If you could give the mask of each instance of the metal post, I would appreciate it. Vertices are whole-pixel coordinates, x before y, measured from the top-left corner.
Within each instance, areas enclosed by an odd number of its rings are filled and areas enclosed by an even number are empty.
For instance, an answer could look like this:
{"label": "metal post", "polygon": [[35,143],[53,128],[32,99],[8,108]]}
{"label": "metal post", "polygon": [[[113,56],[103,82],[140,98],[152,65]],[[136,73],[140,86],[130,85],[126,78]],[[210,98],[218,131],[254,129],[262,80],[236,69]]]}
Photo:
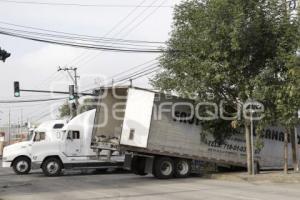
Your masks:
{"label": "metal post", "polygon": [[75,100],[76,108],[78,108],[79,104],[78,96],[79,97],[78,95],[79,91],[77,77],[78,79],[77,72],[77,68],[73,68],[74,74],[74,78],[75,92],[76,96],[75,94]]}
{"label": "metal post", "polygon": [[251,125],[250,130],[251,128],[251,154],[252,170],[252,175],[255,175],[255,168],[254,155],[255,157],[254,152],[254,134],[253,119],[253,113],[252,104],[251,106],[251,114],[250,112],[251,116],[250,114]]}
{"label": "metal post", "polygon": [[296,155],[295,156],[297,161],[296,172],[299,172],[299,160],[298,156],[299,158],[298,149],[298,133],[296,125],[294,128],[295,135],[294,133],[295,137],[295,144],[294,142],[295,148],[295,153]]}
{"label": "metal post", "polygon": [[8,139],[9,145],[10,143],[11,137],[10,139],[11,131],[11,112],[9,107],[9,119],[8,117],[9,122],[8,133]]}
{"label": "metal post", "polygon": [[[75,90],[75,101],[76,109],[72,110],[74,111],[72,112],[76,114],[72,117],[76,116],[78,107],[79,107],[79,93],[78,80],[79,76],[77,74],[77,68],[72,68],[74,67],[66,68],[68,67],[63,68],[59,67],[58,70],[59,71],[64,70],[62,71],[67,71],[74,84]],[[69,72],[69,71],[73,71],[74,73],[74,77],[72,77],[72,76]]]}

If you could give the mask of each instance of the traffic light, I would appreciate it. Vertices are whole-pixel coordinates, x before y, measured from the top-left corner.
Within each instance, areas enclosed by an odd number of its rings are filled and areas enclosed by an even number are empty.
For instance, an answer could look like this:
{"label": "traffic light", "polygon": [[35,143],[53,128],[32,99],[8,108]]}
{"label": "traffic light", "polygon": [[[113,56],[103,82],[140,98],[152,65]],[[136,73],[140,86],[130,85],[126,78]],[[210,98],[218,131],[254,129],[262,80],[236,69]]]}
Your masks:
{"label": "traffic light", "polygon": [[15,81],[14,84],[14,96],[16,97],[20,97],[20,86],[18,81]]}
{"label": "traffic light", "polygon": [[75,98],[75,92],[74,85],[69,85],[69,100],[74,100]]}
{"label": "traffic light", "polygon": [[2,60],[4,63],[6,59],[11,56],[11,54],[4,50],[3,49],[2,51],[0,47],[0,60]]}

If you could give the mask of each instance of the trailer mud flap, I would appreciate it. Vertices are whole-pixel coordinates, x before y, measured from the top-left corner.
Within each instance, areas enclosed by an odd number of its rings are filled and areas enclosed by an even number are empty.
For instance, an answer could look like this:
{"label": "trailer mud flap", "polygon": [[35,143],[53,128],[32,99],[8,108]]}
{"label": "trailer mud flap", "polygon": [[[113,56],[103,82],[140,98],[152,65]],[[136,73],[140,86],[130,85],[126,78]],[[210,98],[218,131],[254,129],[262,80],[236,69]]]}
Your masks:
{"label": "trailer mud flap", "polygon": [[129,170],[131,170],[132,166],[132,162],[133,158],[131,154],[126,154],[125,157],[124,165],[124,169]]}

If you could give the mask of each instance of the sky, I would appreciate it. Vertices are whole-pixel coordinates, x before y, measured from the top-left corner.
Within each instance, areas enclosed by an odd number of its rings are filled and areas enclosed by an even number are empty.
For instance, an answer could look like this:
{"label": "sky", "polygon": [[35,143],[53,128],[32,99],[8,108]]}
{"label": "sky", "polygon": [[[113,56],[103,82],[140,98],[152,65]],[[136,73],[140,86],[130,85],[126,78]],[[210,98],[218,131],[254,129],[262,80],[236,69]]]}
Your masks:
{"label": "sky", "polygon": [[[93,7],[85,6],[57,5],[25,4],[9,2],[0,0],[0,28],[14,28],[2,22],[9,23],[71,33],[103,37],[150,41],[167,41],[170,36],[174,5],[180,3],[181,0],[87,0],[83,1],[75,0],[44,0],[35,2],[43,2],[77,4],[126,5],[122,7]],[[21,89],[42,89],[46,90],[53,89],[61,91],[68,91],[68,85],[72,83],[66,72],[57,72],[58,67],[77,67],[80,78],[79,83],[80,90],[96,87],[105,79],[130,68],[157,58],[160,54],[107,52],[69,47],[37,42],[6,36],[0,34],[0,47],[11,53],[11,57],[7,59],[5,63],[0,62],[0,100],[16,100],[49,98],[48,94],[21,92],[21,98],[14,98],[13,93],[13,81],[19,81]],[[42,121],[57,117],[57,113],[51,114],[46,114],[57,108],[63,101],[43,102],[15,104],[0,104],[0,125],[7,124],[9,109],[11,113],[11,120],[13,124],[22,121]],[[133,81],[134,86],[150,88],[147,77]],[[133,7],[139,4],[143,6],[150,5],[155,5],[156,7]],[[53,98],[60,97],[59,95],[52,96]],[[30,0],[19,0],[25,2]],[[157,7],[162,5],[166,7]]]}

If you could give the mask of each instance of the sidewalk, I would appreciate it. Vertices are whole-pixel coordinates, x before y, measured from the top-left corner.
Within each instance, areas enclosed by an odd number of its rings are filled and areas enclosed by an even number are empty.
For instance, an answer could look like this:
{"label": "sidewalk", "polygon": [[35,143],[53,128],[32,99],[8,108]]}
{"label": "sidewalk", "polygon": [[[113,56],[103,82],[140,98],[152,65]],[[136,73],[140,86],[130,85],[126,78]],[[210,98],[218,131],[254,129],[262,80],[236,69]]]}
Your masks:
{"label": "sidewalk", "polygon": [[258,182],[262,182],[283,183],[300,183],[300,173],[298,172],[289,171],[289,174],[284,174],[283,171],[262,171],[261,173],[254,176],[253,175],[249,175],[245,172],[231,172],[204,174],[203,178],[219,180],[237,181]]}

